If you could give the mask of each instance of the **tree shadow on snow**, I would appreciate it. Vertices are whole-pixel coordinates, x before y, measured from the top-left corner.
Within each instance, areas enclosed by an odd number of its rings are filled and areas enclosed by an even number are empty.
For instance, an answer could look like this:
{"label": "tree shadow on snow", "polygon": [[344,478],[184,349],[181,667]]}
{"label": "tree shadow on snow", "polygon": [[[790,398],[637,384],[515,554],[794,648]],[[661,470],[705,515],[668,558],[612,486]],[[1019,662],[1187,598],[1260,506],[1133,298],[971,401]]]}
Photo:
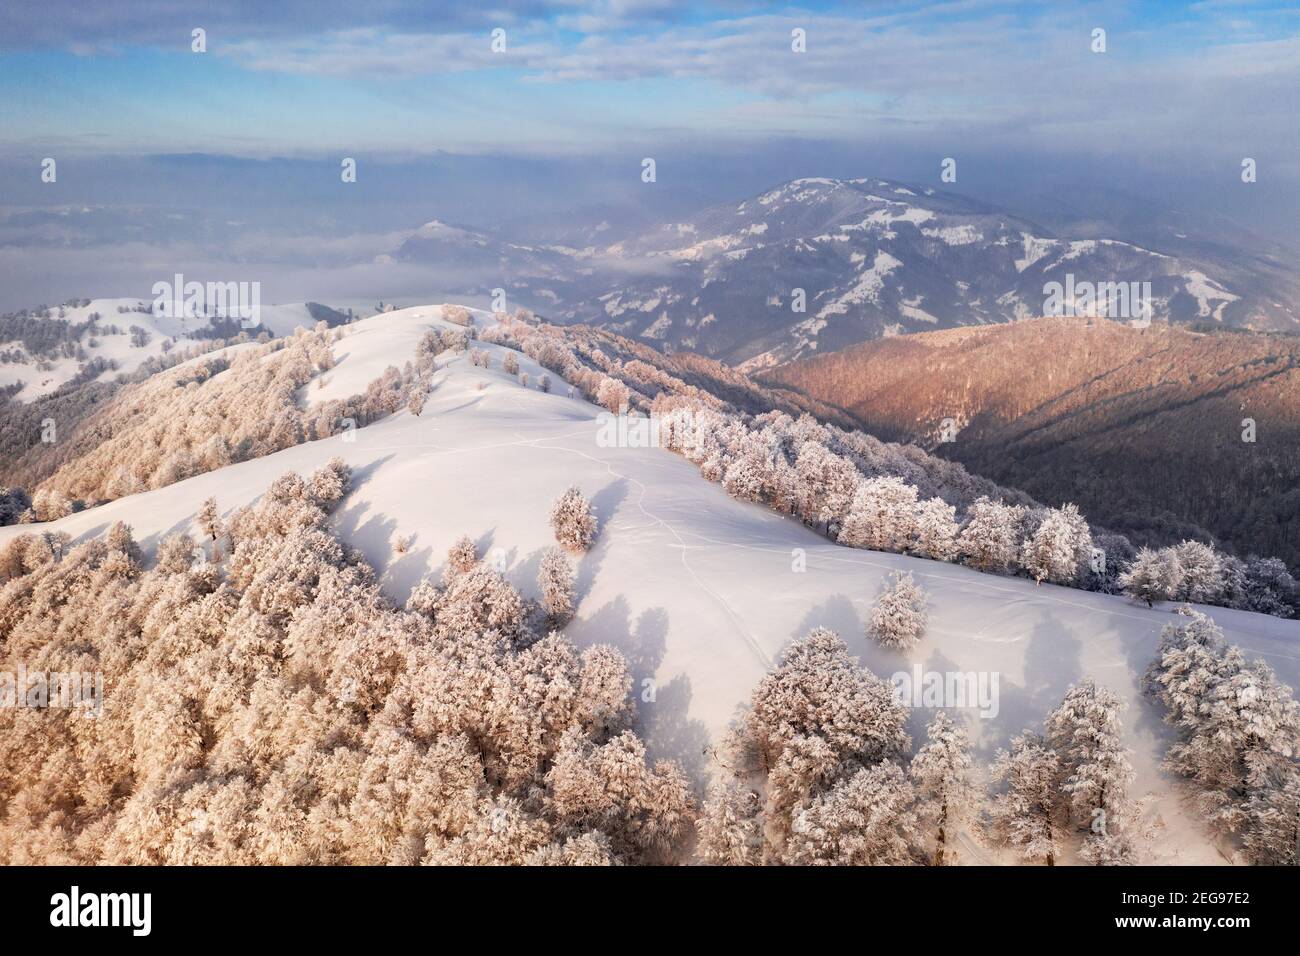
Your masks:
{"label": "tree shadow on snow", "polygon": [[836,632],[848,647],[850,653],[857,657],[862,665],[878,676],[887,679],[896,671],[908,669],[907,660],[902,654],[882,647],[865,636],[865,624],[852,600],[843,594],[834,594],[807,612],[790,638],[797,640],[804,638],[815,627],[824,627]]}
{"label": "tree shadow on snow", "polygon": [[609,544],[611,520],[616,513],[619,505],[627,495],[628,482],[624,479],[618,479],[605,486],[589,499],[598,522],[597,534],[593,547],[579,558],[575,578],[575,606],[580,605],[590,592],[604,560]]}
{"label": "tree shadow on snow", "polygon": [[1027,641],[1022,665],[1023,685],[1008,684],[1006,673],[999,675],[999,713],[989,733],[982,734],[982,752],[1009,745],[1011,738],[1027,730],[1042,734],[1044,722],[1049,713],[1059,706],[1067,690],[1083,676],[1080,658],[1081,644],[1051,612],[1040,612]]}
{"label": "tree shadow on snow", "polygon": [[659,673],[666,655],[669,618],[663,607],[644,610],[633,624],[627,600],[621,595],[588,616],[574,621],[565,632],[580,648],[600,643],[612,644],[620,650],[627,662],[632,684],[631,694],[636,710],[636,727],[646,746],[650,760],[669,759],[676,761],[698,788],[702,788],[708,772],[706,752],[710,742],[707,730],[702,722],[689,716],[693,694],[689,678],[682,672],[665,681]]}

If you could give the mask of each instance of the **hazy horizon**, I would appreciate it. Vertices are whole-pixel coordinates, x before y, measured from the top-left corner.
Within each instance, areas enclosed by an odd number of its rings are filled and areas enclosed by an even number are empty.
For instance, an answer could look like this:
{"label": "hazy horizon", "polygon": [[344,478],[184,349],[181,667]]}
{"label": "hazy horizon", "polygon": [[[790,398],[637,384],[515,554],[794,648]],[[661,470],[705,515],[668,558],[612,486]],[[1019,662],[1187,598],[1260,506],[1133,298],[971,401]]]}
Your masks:
{"label": "hazy horizon", "polygon": [[[99,4],[92,10],[62,1],[0,12],[0,309],[83,296],[146,294],[152,277],[184,269],[260,280],[270,300],[418,294],[437,289],[437,279],[383,261],[407,234],[434,218],[533,242],[604,222],[625,232],[755,194],[779,182],[799,177],[880,177],[924,184],[983,200],[1052,228],[1081,223],[1122,234],[1122,219],[1174,215],[1209,240],[1236,226],[1231,242],[1300,248],[1300,168],[1294,102],[1300,87],[1300,15],[1278,3],[1048,5],[987,2],[697,6],[654,0],[597,3],[523,2],[473,12],[441,4],[284,4],[269,16],[255,5]],[[957,182],[938,180],[944,157],[958,160]],[[1242,158],[1257,161],[1257,182],[1241,183]],[[639,180],[644,157],[657,161],[657,182]],[[344,157],[357,162],[356,183],[339,180]],[[57,182],[41,180],[46,157],[57,162]],[[1096,28],[1106,30],[1105,54],[1092,52]],[[794,53],[793,30],[804,30],[805,52]],[[205,52],[193,52],[193,30],[202,28]]]}

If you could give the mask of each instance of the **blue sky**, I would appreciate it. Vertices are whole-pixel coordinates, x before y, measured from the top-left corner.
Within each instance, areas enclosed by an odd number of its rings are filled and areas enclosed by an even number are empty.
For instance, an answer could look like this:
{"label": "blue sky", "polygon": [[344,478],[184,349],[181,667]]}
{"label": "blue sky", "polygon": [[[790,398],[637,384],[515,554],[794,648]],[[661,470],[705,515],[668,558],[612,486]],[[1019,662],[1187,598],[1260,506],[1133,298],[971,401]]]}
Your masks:
{"label": "blue sky", "polygon": [[[853,140],[887,135],[917,139],[997,134],[1012,148],[1133,149],[1155,134],[1177,138],[1193,149],[1199,121],[1218,139],[1292,121],[1300,52],[1300,14],[1280,3],[1005,3],[965,0],[932,3],[680,4],[664,0],[499,3],[494,5],[319,2],[205,4],[57,1],[7,5],[0,15],[0,88],[4,93],[0,148],[14,154],[48,148],[145,153],[161,151],[307,156],[369,146],[391,152],[500,151],[546,154],[608,151],[630,141],[647,144],[699,135],[746,142],[787,135]],[[207,30],[208,53],[190,53],[190,30]],[[1105,56],[1089,51],[1094,26],[1108,30]],[[1265,146],[1294,146],[1294,130],[1276,129]],[[790,30],[807,30],[807,53],[790,51]],[[490,51],[490,30],[506,30],[506,52]]]}
{"label": "blue sky", "polygon": [[[148,0],[45,0],[0,6],[0,283],[9,299],[107,293],[102,283],[128,286],[132,262],[166,253],[151,247],[111,261],[125,215],[144,243],[156,236],[193,241],[196,260],[238,244],[242,260],[306,268],[337,264],[341,243],[361,258],[383,253],[395,234],[435,217],[488,228],[621,217],[629,223],[658,220],[745,196],[795,176],[878,176],[933,183],[942,157],[959,158],[958,190],[1026,215],[1082,218],[1144,203],[1238,223],[1270,239],[1300,245],[1300,9],[1280,3],[997,2],[993,0],[777,4],[659,0],[493,0],[485,4],[336,0],[238,0],[217,4]],[[343,155],[361,163],[355,190],[339,190],[337,169]],[[1246,155],[1259,162],[1259,183],[1242,190],[1237,170]],[[640,160],[657,159],[660,189],[640,189]],[[105,254],[60,264],[51,250],[97,247]],[[37,172],[42,157],[58,158],[59,183],[43,184]],[[207,53],[189,51],[196,26],[207,31]],[[1091,52],[1093,28],[1106,30],[1106,53]],[[506,30],[506,52],[491,51],[491,30]],[[790,50],[794,28],[806,30],[807,52]]]}

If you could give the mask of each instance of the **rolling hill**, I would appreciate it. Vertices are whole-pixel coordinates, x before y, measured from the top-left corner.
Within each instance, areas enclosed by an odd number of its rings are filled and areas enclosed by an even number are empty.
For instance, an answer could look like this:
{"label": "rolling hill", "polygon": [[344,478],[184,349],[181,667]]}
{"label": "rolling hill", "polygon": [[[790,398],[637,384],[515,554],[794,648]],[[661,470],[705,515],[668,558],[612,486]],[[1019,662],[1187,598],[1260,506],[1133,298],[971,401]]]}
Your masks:
{"label": "rolling hill", "polygon": [[[1243,555],[1253,551],[1274,554],[1300,568],[1300,339],[1290,336],[1221,332],[1209,334],[1158,324],[1141,331],[1114,322],[1046,318],[990,327],[957,329],[881,340],[767,370],[760,378],[838,405],[869,431],[895,440],[914,441],[996,480],[1017,487],[1048,503],[1075,501],[1091,518],[1142,543],[1165,544],[1187,537],[1216,539]],[[956,440],[943,442],[944,420],[951,420]]]}

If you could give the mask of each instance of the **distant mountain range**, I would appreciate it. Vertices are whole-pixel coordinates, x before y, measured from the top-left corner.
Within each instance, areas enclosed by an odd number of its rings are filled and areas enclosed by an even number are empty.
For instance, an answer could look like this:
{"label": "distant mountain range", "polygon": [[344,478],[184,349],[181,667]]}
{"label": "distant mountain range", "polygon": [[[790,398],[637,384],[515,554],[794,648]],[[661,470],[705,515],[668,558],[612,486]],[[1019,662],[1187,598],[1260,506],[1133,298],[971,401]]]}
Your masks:
{"label": "distant mountain range", "polygon": [[1252,551],[1277,555],[1300,570],[1300,337],[1240,332],[1205,334],[1159,324],[1143,330],[1099,320],[1040,319],[985,328],[954,329],[867,343],[762,372],[758,380],[790,388],[847,411],[861,427],[885,439],[915,442],[996,481],[1019,488],[1049,504],[1074,501],[1096,521],[1141,543],[1166,544],[1187,537],[1217,540],[1244,555]]}
{"label": "distant mountain range", "polygon": [[599,246],[599,232],[590,233],[591,246],[526,245],[438,222],[427,224],[395,251],[394,259],[429,264],[462,277],[469,293],[502,287],[554,321],[599,324],[670,351],[689,350],[748,368],[760,368],[902,333],[1005,322],[1045,314],[1047,283],[1150,283],[1151,318],[1158,322],[1200,323],[1268,330],[1300,330],[1300,272],[1281,254],[1169,232],[1161,249],[1130,242],[1122,228],[1110,237],[1094,222],[1084,236],[1059,236],[1037,224],[959,195],[882,179],[799,179],[738,203],[713,206],[684,221],[666,223],[630,239]]}

